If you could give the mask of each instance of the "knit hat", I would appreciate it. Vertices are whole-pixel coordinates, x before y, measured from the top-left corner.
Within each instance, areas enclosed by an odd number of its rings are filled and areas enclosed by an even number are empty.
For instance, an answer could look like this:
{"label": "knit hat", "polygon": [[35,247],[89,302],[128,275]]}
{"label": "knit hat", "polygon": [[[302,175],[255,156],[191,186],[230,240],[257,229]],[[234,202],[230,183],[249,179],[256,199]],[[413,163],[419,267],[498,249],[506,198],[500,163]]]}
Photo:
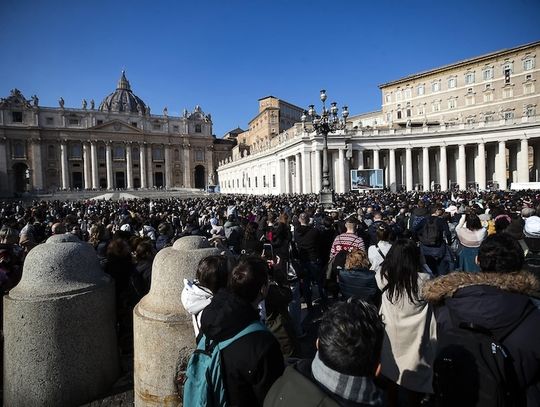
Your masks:
{"label": "knit hat", "polygon": [[535,238],[540,238],[540,217],[536,216],[531,216],[525,219],[524,233],[526,237]]}

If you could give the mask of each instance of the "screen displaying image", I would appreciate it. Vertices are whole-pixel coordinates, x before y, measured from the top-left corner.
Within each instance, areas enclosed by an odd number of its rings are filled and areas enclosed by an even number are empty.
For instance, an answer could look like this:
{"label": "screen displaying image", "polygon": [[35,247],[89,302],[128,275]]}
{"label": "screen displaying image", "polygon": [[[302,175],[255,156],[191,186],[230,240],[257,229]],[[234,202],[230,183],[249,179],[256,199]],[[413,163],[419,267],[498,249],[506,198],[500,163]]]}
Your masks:
{"label": "screen displaying image", "polygon": [[351,190],[374,189],[384,189],[383,173],[383,169],[365,169],[363,170],[351,170]]}

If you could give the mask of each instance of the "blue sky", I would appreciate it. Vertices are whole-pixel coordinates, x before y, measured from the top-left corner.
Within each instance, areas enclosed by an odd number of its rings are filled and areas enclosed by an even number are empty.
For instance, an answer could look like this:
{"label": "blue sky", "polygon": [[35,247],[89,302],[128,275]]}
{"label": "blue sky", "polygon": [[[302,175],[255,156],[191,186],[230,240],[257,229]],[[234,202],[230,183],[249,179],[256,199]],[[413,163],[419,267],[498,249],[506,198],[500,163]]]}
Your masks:
{"label": "blue sky", "polygon": [[326,88],[331,101],[349,105],[352,114],[381,109],[379,84],[424,70],[494,51],[540,40],[540,0],[384,1],[339,0],[205,1],[76,1],[0,0],[0,97],[6,97],[12,88],[19,88],[28,99],[33,93],[39,96],[41,105],[56,106],[60,95],[65,99],[66,107],[79,107],[83,98],[95,100],[97,104],[114,89],[123,67],[135,93],[158,114],[166,105],[170,115],[178,115],[185,108],[191,111],[197,103],[213,118],[214,132],[218,137],[238,126],[247,129],[247,123],[257,112],[257,99],[270,94],[302,107],[317,102],[320,88]]}

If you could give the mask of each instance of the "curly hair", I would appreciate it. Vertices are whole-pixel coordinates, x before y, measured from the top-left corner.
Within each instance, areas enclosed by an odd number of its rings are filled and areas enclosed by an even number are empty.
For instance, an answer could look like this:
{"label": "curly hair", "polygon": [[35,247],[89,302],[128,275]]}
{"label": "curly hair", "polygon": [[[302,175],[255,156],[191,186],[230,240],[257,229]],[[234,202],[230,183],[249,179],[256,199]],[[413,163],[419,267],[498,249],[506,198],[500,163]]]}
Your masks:
{"label": "curly hair", "polygon": [[524,254],[517,240],[510,235],[504,232],[488,236],[482,243],[479,248],[478,257],[477,257],[479,266],[482,272],[491,272],[502,273],[518,271],[522,268],[524,261]]}
{"label": "curly hair", "polygon": [[351,252],[347,253],[345,264],[345,270],[356,269],[366,269],[370,267],[370,263],[367,254],[364,250],[354,249]]}

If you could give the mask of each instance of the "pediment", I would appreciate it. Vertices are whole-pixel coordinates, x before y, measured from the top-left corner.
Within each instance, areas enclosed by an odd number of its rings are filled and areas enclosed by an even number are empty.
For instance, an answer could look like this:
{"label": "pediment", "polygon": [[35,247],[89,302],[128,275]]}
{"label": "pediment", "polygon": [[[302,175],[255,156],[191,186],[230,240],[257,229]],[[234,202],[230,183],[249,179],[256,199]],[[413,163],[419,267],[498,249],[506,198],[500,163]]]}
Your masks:
{"label": "pediment", "polygon": [[138,133],[142,133],[142,130],[127,123],[117,120],[111,120],[113,121],[106,122],[92,127],[93,130],[97,130],[101,131],[114,133],[115,132],[126,132],[130,133],[134,132]]}

